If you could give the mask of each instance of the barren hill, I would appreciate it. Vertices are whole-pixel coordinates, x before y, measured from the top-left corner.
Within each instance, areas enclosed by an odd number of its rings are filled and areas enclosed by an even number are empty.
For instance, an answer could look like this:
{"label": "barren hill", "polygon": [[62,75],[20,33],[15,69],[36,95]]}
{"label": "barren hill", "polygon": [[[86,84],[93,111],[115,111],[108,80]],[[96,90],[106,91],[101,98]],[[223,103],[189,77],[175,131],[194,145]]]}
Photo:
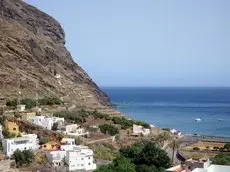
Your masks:
{"label": "barren hill", "polygon": [[79,106],[104,108],[105,107],[111,106],[108,96],[102,91],[99,88],[81,67],[73,61],[70,53],[65,46],[65,35],[63,30],[59,23],[55,19],[20,0],[0,0],[0,95],[1,99],[16,98],[19,90],[19,87],[22,92],[22,97],[35,97],[36,90],[40,96],[49,95],[54,95],[62,98],[66,101]]}

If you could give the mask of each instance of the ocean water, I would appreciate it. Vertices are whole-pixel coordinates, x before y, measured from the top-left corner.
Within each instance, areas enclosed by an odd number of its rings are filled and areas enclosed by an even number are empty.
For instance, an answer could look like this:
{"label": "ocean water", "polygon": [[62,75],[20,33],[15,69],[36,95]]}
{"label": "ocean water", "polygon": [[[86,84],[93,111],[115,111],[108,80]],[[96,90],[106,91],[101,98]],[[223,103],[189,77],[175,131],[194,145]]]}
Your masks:
{"label": "ocean water", "polygon": [[[128,116],[137,120],[142,120],[161,128],[174,128],[181,131],[186,134],[194,134],[220,136],[230,137],[230,88],[137,88],[105,87],[107,88],[102,88],[109,96],[112,102],[116,105],[119,110]],[[202,122],[196,122],[195,118],[200,118]]]}

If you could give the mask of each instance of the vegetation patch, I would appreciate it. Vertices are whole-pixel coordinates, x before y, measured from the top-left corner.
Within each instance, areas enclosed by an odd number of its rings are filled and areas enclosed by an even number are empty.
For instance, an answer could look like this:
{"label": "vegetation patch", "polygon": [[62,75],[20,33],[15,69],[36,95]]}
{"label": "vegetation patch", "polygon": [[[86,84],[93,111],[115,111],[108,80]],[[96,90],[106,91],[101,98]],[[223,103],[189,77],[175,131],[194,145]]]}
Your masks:
{"label": "vegetation patch", "polygon": [[215,157],[211,158],[212,163],[218,165],[230,165],[230,154],[221,154],[217,155]]}
{"label": "vegetation patch", "polygon": [[[43,97],[45,98],[38,99],[39,106],[40,105],[59,105],[63,104],[63,100],[62,102],[59,98],[55,97]],[[36,106],[36,101],[34,99],[30,99],[26,98],[24,99],[20,99],[20,104],[22,104],[26,105],[26,109],[31,109]],[[17,100],[18,99],[12,99],[14,100],[7,101],[6,105],[10,107],[16,108],[18,103]]]}
{"label": "vegetation patch", "polygon": [[112,145],[108,143],[104,143],[102,144],[97,144],[89,145],[89,146],[94,152],[94,158],[97,159],[103,159],[112,161],[113,160],[117,157],[119,156],[119,151]]}
{"label": "vegetation patch", "polygon": [[140,142],[142,143],[135,144],[131,146],[123,148],[120,149],[120,156],[115,159],[111,164],[102,166],[97,169],[96,172],[115,172],[119,171],[126,172],[146,172],[150,171],[159,172],[164,172],[166,168],[170,167],[171,165],[169,157],[168,157],[166,152],[159,147],[159,146],[152,142]]}
{"label": "vegetation patch", "polygon": [[118,134],[119,133],[119,129],[113,125],[109,124],[104,124],[99,126],[101,132],[105,134],[108,134],[112,136]]}

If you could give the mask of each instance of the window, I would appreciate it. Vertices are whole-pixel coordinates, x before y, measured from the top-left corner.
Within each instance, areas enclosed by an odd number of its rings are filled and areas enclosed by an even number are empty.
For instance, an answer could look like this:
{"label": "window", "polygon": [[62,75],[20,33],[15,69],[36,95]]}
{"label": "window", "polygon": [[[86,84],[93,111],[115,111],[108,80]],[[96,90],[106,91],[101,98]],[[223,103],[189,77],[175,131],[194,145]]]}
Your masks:
{"label": "window", "polygon": [[26,147],[23,149],[26,150]]}
{"label": "window", "polygon": [[83,160],[83,158],[80,159]]}
{"label": "window", "polygon": [[83,164],[80,165],[83,166]]}
{"label": "window", "polygon": [[90,157],[87,158],[90,159]]}
{"label": "window", "polygon": [[88,163],[88,165],[91,165],[91,163]]}
{"label": "window", "polygon": [[13,128],[13,130],[16,130],[16,128]]}

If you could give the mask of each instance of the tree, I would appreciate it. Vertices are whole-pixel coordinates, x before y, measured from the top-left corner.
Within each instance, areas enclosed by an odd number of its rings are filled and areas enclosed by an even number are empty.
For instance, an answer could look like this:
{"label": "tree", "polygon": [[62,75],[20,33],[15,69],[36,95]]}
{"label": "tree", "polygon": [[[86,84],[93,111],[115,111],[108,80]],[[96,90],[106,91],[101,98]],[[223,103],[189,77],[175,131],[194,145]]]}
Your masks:
{"label": "tree", "polygon": [[178,140],[174,139],[173,140],[169,145],[170,149],[171,147],[173,151],[172,154],[172,159],[171,157],[172,163],[174,162],[175,150],[177,150],[180,146],[180,142]]}
{"label": "tree", "polygon": [[219,148],[218,146],[214,146],[213,149],[214,150],[216,151],[220,149]]}
{"label": "tree", "polygon": [[224,145],[224,149],[226,149],[229,153],[230,149],[230,143],[228,143]]}
{"label": "tree", "polygon": [[170,158],[168,157],[166,152],[159,147],[154,143],[148,141],[140,153],[135,159],[135,164],[145,165],[149,166],[153,165],[157,168],[163,167],[161,168],[166,168],[170,167],[171,163],[170,162]]}
{"label": "tree", "polygon": [[96,170],[93,172],[114,172],[113,167],[112,165],[103,165],[101,166]]}
{"label": "tree", "polygon": [[55,122],[52,127],[52,130],[57,131],[58,129],[58,122]]}
{"label": "tree", "polygon": [[125,148],[122,148],[118,151],[120,151],[121,156],[123,156],[127,158],[130,158],[134,163],[134,158],[139,156],[140,152],[142,151],[142,147],[133,145],[134,146],[129,146]]}
{"label": "tree", "polygon": [[165,172],[165,169],[161,168],[157,169],[154,165],[149,166],[145,165],[139,165],[138,167],[137,165],[136,171],[139,172]]}
{"label": "tree", "polygon": [[100,125],[99,127],[102,133],[107,134],[108,132],[108,134],[113,136],[114,135],[118,134],[119,132],[118,128],[112,125],[108,124],[102,124],[104,125]]}
{"label": "tree", "polygon": [[215,157],[211,158],[212,163],[218,165],[230,165],[230,154],[221,154],[217,155]]}
{"label": "tree", "polygon": [[122,156],[120,156],[120,157],[114,160],[113,164],[114,168],[113,167],[114,171],[119,172],[136,172],[135,167],[136,166],[132,163],[131,163],[130,159],[126,158]]}
{"label": "tree", "polygon": [[20,166],[24,165],[25,164],[29,165],[30,164],[34,161],[35,157],[34,153],[30,150],[25,150],[21,151],[18,149],[14,152],[13,157],[14,158],[17,165]]}

